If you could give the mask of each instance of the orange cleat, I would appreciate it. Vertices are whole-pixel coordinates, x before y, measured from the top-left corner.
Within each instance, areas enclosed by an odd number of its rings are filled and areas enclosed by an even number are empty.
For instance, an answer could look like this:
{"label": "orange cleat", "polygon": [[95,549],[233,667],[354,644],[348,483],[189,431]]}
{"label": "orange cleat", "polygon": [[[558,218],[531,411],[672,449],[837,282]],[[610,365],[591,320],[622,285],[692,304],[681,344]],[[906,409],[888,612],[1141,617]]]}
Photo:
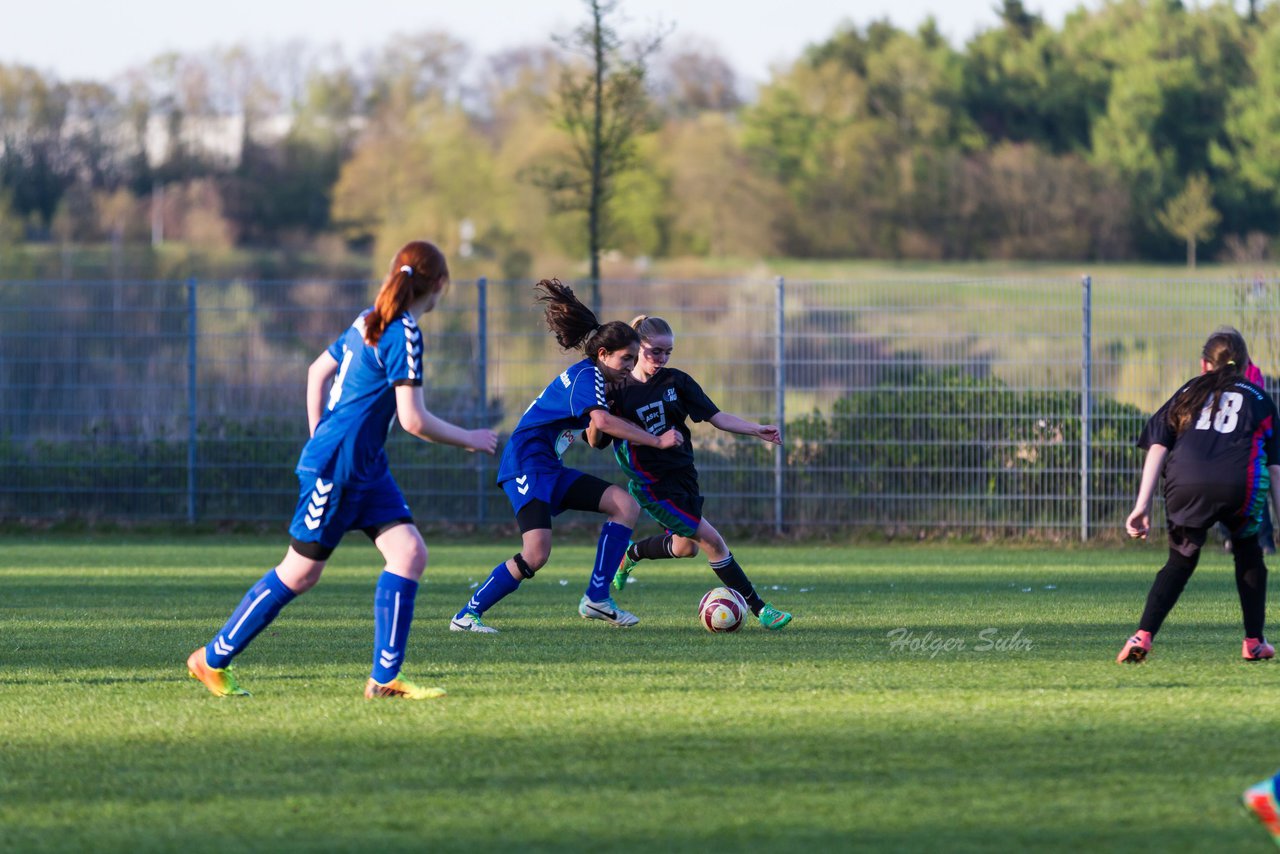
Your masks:
{"label": "orange cleat", "polygon": [[402,677],[398,677],[385,684],[378,683],[371,676],[366,683],[364,695],[367,699],[384,698],[395,698],[413,700],[433,699],[445,696],[447,692],[442,688],[434,687],[426,688],[420,687]]}
{"label": "orange cleat", "polygon": [[1269,778],[1250,787],[1243,795],[1243,802],[1245,809],[1266,828],[1277,845],[1280,845],[1280,818],[1276,795],[1276,778]]}
{"label": "orange cleat", "polygon": [[239,686],[230,671],[230,667],[220,669],[211,667],[207,663],[204,646],[193,651],[187,660],[187,666],[191,677],[199,681],[214,695],[219,697],[228,696],[251,696],[249,692]]}

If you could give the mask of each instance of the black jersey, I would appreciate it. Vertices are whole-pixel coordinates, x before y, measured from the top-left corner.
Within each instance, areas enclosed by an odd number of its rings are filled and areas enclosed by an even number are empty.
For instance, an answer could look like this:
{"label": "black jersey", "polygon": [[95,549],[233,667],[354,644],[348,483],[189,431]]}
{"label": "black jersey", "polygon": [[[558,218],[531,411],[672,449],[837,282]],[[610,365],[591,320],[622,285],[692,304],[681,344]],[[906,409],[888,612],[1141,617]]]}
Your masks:
{"label": "black jersey", "polygon": [[676,448],[660,449],[634,445],[616,437],[613,442],[616,459],[631,480],[646,484],[658,483],[667,476],[679,473],[696,480],[696,472],[690,431],[686,423],[688,419],[698,422],[710,420],[720,411],[695,380],[683,371],[663,367],[647,381],[642,383],[629,375],[619,384],[610,386],[606,393],[611,413],[632,422],[656,436],[671,428],[679,430],[685,442]]}
{"label": "black jersey", "polygon": [[1164,467],[1166,510],[1171,523],[1198,528],[1210,524],[1217,514],[1227,511],[1256,518],[1264,510],[1270,487],[1269,465],[1280,464],[1280,438],[1276,436],[1277,409],[1271,397],[1251,382],[1240,380],[1223,392],[1215,413],[1212,399],[1179,435],[1167,420],[1171,406],[1186,389],[1185,385],[1148,420],[1137,443],[1143,450],[1157,444],[1170,448]]}

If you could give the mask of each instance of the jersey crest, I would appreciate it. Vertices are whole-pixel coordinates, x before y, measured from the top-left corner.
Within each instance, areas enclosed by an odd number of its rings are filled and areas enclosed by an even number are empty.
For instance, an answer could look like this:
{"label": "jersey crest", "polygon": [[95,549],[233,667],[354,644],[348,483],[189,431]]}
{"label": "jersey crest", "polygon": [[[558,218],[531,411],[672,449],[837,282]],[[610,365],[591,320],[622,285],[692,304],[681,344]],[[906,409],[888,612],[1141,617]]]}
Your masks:
{"label": "jersey crest", "polygon": [[659,400],[637,408],[635,415],[640,419],[640,425],[648,432],[654,435],[658,435],[667,429],[668,425],[665,408],[663,401]]}

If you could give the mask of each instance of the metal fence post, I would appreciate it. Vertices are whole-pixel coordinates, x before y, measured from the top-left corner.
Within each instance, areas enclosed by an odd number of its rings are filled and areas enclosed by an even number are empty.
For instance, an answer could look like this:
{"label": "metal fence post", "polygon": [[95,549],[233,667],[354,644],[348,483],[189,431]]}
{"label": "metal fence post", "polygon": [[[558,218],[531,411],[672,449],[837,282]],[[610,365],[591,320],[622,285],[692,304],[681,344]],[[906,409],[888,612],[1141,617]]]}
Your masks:
{"label": "metal fence post", "polygon": [[[486,426],[488,421],[487,410],[487,278],[482,276],[477,281],[477,350],[476,354],[477,426]],[[486,519],[486,499],[485,492],[487,476],[486,454],[475,454],[476,482],[476,522],[483,523]]]}
{"label": "metal fence post", "polygon": [[1080,451],[1081,455],[1080,482],[1080,536],[1082,542],[1087,542],[1089,533],[1089,487],[1091,463],[1091,373],[1092,361],[1091,346],[1092,324],[1092,276],[1086,275],[1082,279],[1083,293],[1081,387],[1081,430]]}
{"label": "metal fence post", "polygon": [[775,417],[777,425],[783,432],[784,443],[774,448],[774,522],[775,534],[782,535],[784,528],[784,509],[783,502],[786,458],[785,445],[786,430],[785,415],[785,330],[784,313],[785,279],[780,276],[776,279],[775,292],[776,296],[775,337]]}
{"label": "metal fence post", "polygon": [[197,372],[198,334],[198,318],[197,281],[195,277],[190,277],[187,282],[188,336],[188,354],[187,363],[188,399],[187,502],[187,519],[189,523],[195,523],[197,516],[197,443],[198,425]]}

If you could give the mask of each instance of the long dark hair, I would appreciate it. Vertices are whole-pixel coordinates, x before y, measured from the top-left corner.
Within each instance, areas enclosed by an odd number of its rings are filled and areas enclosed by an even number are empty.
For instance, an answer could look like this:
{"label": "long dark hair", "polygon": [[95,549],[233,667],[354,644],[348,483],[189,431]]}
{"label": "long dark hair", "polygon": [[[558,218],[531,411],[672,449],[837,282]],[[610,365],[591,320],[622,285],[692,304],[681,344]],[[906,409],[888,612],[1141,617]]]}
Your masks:
{"label": "long dark hair", "polygon": [[639,335],[632,327],[620,321],[613,321],[601,324],[594,313],[575,297],[573,290],[556,279],[542,279],[534,287],[542,292],[536,299],[543,304],[546,323],[560,345],[565,351],[581,349],[594,363],[601,348],[610,353],[640,342]]}
{"label": "long dark hair", "polygon": [[1244,378],[1244,372],[1250,363],[1250,359],[1245,341],[1240,332],[1233,327],[1225,326],[1215,331],[1206,341],[1202,350],[1202,358],[1211,365],[1210,370],[1187,383],[1168,411],[1168,422],[1177,434],[1181,434],[1192,420],[1212,397],[1213,415],[1220,406],[1222,392]]}
{"label": "long dark hair", "polygon": [[403,313],[410,303],[427,293],[443,289],[449,283],[449,270],[443,254],[434,244],[424,241],[413,241],[404,245],[392,259],[389,271],[380,288],[373,309],[365,318],[365,341],[371,346],[376,346],[385,329]]}

